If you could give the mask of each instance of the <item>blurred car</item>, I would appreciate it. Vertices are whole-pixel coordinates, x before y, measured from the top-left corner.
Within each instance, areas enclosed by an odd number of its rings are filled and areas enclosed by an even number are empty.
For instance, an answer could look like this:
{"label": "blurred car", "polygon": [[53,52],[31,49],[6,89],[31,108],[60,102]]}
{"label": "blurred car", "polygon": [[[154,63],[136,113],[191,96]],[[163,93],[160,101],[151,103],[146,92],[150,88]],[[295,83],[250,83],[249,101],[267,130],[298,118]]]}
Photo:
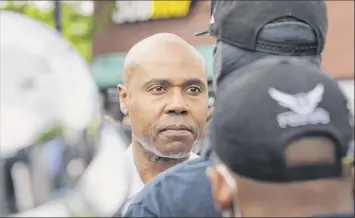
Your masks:
{"label": "blurred car", "polygon": [[23,217],[65,217],[112,216],[125,200],[129,186],[129,179],[123,156],[125,148],[125,143],[121,134],[117,132],[114,125],[103,121],[99,101],[99,93],[88,67],[83,59],[58,32],[46,25],[28,17],[14,12],[0,11],[0,72],[1,76],[0,87],[0,216]]}

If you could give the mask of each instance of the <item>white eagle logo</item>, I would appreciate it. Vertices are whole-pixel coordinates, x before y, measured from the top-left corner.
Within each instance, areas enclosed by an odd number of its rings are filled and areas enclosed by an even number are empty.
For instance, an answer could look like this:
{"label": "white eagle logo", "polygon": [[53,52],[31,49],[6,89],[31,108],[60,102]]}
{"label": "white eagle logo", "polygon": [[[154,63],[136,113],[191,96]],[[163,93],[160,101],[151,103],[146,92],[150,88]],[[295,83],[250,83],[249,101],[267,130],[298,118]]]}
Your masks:
{"label": "white eagle logo", "polygon": [[322,98],[324,91],[324,87],[322,84],[318,84],[315,88],[308,93],[301,93],[294,95],[295,96],[285,93],[284,93],[274,88],[270,88],[269,91],[270,96],[275,100],[282,106],[290,109],[299,114],[303,114],[303,115],[312,113],[318,105],[318,104],[322,99]]}
{"label": "white eagle logo", "polygon": [[314,89],[307,93],[299,93],[295,95],[288,94],[278,90],[274,88],[269,88],[268,92],[273,99],[277,101],[279,105],[289,109],[292,111],[279,114],[277,119],[279,123],[280,127],[285,128],[287,125],[292,126],[297,126],[309,124],[314,124],[321,123],[325,124],[329,122],[329,113],[323,109],[317,108],[318,104],[322,101],[324,90],[324,86],[321,84],[317,84]]}

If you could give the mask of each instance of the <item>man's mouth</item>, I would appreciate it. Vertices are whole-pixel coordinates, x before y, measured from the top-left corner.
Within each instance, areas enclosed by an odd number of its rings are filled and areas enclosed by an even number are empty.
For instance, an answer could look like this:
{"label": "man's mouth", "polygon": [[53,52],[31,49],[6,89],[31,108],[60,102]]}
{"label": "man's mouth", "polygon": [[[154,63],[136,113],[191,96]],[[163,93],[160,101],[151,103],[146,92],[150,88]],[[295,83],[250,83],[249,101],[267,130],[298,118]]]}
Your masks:
{"label": "man's mouth", "polygon": [[159,132],[173,133],[172,134],[176,133],[175,134],[191,133],[189,134],[191,134],[192,132],[191,128],[190,128],[185,125],[170,125],[165,127]]}

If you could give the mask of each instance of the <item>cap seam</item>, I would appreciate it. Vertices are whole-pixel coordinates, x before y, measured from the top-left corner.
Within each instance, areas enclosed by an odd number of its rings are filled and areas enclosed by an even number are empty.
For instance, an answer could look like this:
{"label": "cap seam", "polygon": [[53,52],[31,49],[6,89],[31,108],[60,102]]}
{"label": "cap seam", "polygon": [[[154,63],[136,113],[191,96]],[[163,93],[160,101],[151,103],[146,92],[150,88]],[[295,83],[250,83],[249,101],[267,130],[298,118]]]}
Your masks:
{"label": "cap seam", "polygon": [[[285,45],[271,45],[267,43],[269,42],[263,42],[257,41],[257,43],[255,44],[259,45],[272,48],[284,48],[293,47],[297,50],[308,49],[316,48],[318,47],[313,45],[305,46],[301,46]],[[313,42],[312,44],[314,44]]]}

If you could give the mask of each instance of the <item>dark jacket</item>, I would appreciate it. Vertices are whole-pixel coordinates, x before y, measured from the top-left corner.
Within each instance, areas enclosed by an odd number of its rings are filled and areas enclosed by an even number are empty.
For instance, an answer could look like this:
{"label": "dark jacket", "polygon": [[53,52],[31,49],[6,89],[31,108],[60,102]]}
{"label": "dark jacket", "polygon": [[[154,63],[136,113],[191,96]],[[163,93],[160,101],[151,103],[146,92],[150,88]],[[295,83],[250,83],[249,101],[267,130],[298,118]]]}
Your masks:
{"label": "dark jacket", "polygon": [[206,152],[206,156],[180,164],[169,169],[160,174],[147,185],[144,188],[132,203],[124,217],[222,217],[220,213],[215,210],[211,192],[210,184],[205,172],[207,168],[211,165],[211,152]]}

